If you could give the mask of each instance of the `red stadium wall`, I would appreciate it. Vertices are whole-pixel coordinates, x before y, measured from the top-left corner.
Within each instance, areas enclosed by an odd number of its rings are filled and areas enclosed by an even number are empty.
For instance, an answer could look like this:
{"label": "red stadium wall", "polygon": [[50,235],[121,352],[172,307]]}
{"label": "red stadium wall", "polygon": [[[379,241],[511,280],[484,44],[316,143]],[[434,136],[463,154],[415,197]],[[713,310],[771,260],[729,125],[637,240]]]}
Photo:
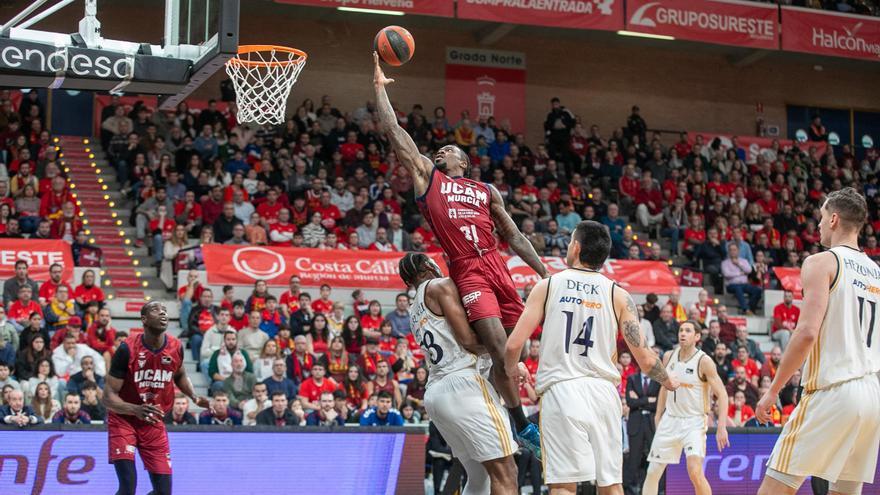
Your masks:
{"label": "red stadium wall", "polygon": [[[413,103],[422,103],[428,110],[444,101],[446,46],[489,48],[526,53],[527,60],[526,118],[528,139],[534,143],[540,136],[551,96],[559,96],[563,103],[590,123],[598,123],[608,136],[611,127],[623,125],[632,104],[637,103],[651,128],[686,129],[754,134],[757,103],[762,104],[766,123],[781,125],[785,136],[785,104],[796,104],[837,108],[880,109],[875,91],[880,78],[880,70],[872,64],[844,60],[818,59],[775,51],[746,67],[735,67],[729,60],[731,49],[693,43],[628,39],[608,33],[552,29],[519,26],[491,47],[479,46],[472,33],[480,27],[480,22],[410,16],[399,18],[364,15],[343,15],[333,10],[256,2],[242,2],[241,43],[289,44],[309,52],[309,62],[292,94],[290,107],[306,98],[319,99],[322,94],[331,94],[336,107],[354,109],[372,97],[370,45],[377,30],[386,24],[397,23],[411,29],[417,46],[414,59],[404,67],[387,71],[399,81],[391,89],[392,99],[407,112]],[[158,43],[161,37],[161,6],[153,4],[148,8],[132,0],[101,4],[102,33],[107,37]],[[218,75],[194,94],[198,99],[218,96]],[[40,28],[66,31],[74,28],[56,21],[40,23]],[[825,67],[822,72],[812,69],[817,62]]]}

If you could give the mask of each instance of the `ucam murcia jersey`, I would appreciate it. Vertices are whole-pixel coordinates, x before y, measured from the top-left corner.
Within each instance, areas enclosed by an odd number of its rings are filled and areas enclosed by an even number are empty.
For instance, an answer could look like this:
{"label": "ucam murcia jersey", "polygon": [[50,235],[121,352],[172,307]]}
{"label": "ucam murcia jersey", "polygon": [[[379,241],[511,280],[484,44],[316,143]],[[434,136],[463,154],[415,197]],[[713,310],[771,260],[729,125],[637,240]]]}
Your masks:
{"label": "ucam murcia jersey", "polygon": [[416,294],[410,308],[410,315],[413,332],[417,342],[424,350],[429,369],[428,388],[433,383],[446,376],[463,370],[472,369],[477,372],[477,357],[463,348],[456,340],[453,332],[444,318],[433,313],[425,303],[425,291],[427,287],[433,280],[429,280],[421,284],[417,289]]}
{"label": "ucam murcia jersey", "polygon": [[803,370],[802,381],[805,392],[811,392],[880,371],[880,335],[874,333],[880,321],[876,311],[880,305],[880,267],[863,252],[846,246],[837,246],[829,250],[837,257],[838,271],[831,287],[827,307],[818,337],[808,356]]}
{"label": "ucam murcia jersey", "polygon": [[118,357],[114,354],[114,361],[127,358],[127,365],[122,372],[115,364],[111,365],[111,375],[124,380],[119,395],[124,401],[136,404],[151,403],[156,405],[166,412],[172,408],[175,392],[174,375],[183,363],[182,345],[178,339],[166,333],[164,345],[159,349],[151,349],[143,343],[143,334],[138,333],[127,338],[117,351]]}
{"label": "ucam murcia jersey", "polygon": [[555,383],[583,377],[605,378],[617,386],[621,379],[615,363],[618,322],[613,305],[614,282],[602,274],[592,270],[570,268],[549,277],[539,363],[536,379],[536,390],[540,395]]}
{"label": "ucam murcia jersey", "polygon": [[709,397],[708,382],[705,378],[700,376],[699,368],[700,362],[705,353],[699,349],[685,362],[680,359],[681,347],[676,347],[673,351],[666,369],[676,376],[680,383],[680,387],[676,390],[667,394],[665,413],[675,417],[683,418],[694,417],[705,417],[709,411]]}
{"label": "ucam murcia jersey", "polygon": [[480,256],[496,248],[496,241],[493,232],[495,228],[490,209],[491,191],[487,184],[462,177],[450,177],[435,167],[431,172],[429,183],[425,193],[416,200],[423,215],[429,223],[442,249],[452,261],[461,258]]}

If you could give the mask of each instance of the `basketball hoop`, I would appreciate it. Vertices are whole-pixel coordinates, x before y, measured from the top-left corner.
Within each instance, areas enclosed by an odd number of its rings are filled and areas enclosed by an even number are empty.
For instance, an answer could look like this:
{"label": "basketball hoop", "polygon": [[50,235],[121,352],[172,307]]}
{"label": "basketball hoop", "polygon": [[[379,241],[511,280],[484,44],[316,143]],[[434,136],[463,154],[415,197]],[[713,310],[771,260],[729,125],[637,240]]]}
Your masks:
{"label": "basketball hoop", "polygon": [[267,45],[240,45],[237,56],[226,62],[226,73],[231,78],[235,90],[239,121],[278,125],[284,123],[286,104],[290,92],[306,62],[307,54],[300,50],[281,46]]}

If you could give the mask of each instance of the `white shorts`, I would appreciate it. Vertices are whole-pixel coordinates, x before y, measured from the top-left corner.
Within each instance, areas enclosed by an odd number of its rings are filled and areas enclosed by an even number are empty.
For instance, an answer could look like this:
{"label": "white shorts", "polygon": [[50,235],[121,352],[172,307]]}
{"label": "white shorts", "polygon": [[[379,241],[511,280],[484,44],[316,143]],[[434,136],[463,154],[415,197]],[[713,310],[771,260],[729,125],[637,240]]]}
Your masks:
{"label": "white shorts", "polygon": [[880,380],[876,374],[866,376],[811,393],[805,394],[784,427],[767,464],[769,468],[784,474],[799,476],[818,476],[833,483],[839,480],[873,483],[880,444]]}
{"label": "white shorts", "polygon": [[609,380],[585,377],[554,383],[544,393],[541,400],[540,424],[545,484],[560,484],[596,480],[600,487],[622,483],[622,416],[621,401],[616,387]]}
{"label": "white shorts", "polygon": [[664,413],[653,439],[648,461],[665,464],[678,464],[683,450],[686,457],[695,456],[704,458],[706,454],[706,417],[675,417]]}
{"label": "white shorts", "polygon": [[428,386],[424,397],[426,411],[452,450],[454,456],[461,459],[469,459],[479,462],[483,462],[513,455],[518,448],[514,440],[507,412],[494,388],[475,372],[465,372],[446,376]]}

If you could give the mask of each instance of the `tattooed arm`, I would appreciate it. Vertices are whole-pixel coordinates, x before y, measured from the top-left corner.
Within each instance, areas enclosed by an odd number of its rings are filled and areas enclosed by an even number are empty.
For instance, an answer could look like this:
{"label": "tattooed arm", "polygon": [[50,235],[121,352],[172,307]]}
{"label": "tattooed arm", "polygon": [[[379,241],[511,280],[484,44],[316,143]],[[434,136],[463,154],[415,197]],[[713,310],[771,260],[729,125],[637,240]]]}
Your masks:
{"label": "tattooed arm", "polygon": [[622,332],[626,343],[642,371],[652,379],[660,383],[669,390],[674,390],[680,386],[675,376],[668,374],[659,356],[648,346],[640,326],[638,314],[633,300],[627,291],[615,285],[614,294],[614,308],[617,315],[619,327]]}
{"label": "tattooed arm", "polygon": [[545,278],[549,275],[545,266],[544,266],[533,245],[518,228],[506,210],[503,198],[499,192],[493,185],[489,185],[491,193],[490,209],[497,230],[500,237],[508,242],[513,251],[535,271],[541,278]]}
{"label": "tattooed arm", "polygon": [[376,104],[380,127],[387,135],[399,162],[408,169],[413,178],[416,196],[422,195],[427,189],[433,166],[430,160],[420,154],[417,146],[410,135],[400,126],[386,91],[385,86],[395,81],[386,77],[379,64],[379,57],[374,51],[374,83],[376,94]]}

